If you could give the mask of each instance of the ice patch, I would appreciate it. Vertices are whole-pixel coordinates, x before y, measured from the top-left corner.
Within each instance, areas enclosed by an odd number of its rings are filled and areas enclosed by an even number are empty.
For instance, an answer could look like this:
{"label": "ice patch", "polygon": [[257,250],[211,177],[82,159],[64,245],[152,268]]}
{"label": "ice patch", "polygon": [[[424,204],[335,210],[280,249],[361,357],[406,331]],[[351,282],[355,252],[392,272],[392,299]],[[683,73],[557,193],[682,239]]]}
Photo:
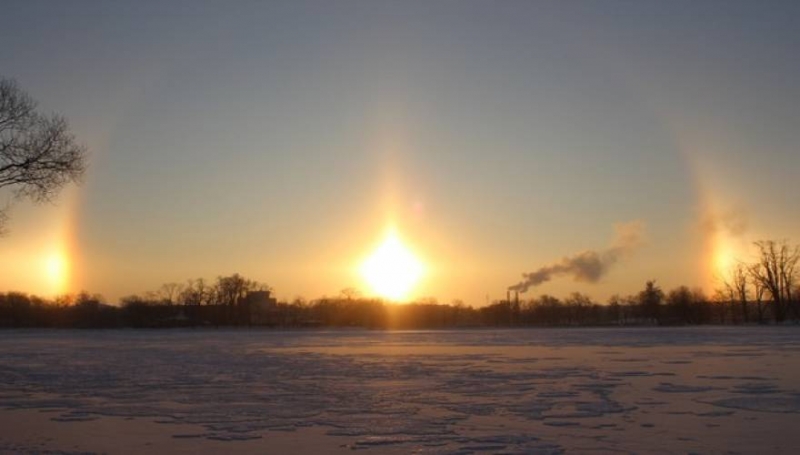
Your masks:
{"label": "ice patch", "polygon": [[537,394],[538,397],[545,398],[569,398],[574,397],[579,395],[579,392],[561,391],[556,391],[552,392],[542,392]]}
{"label": "ice patch", "polygon": [[256,439],[260,439],[263,437],[259,435],[245,434],[214,434],[210,435],[206,435],[206,439],[213,440],[229,442],[236,441],[243,441]]}
{"label": "ice patch", "polygon": [[546,420],[544,423],[545,425],[557,427],[561,427],[580,426],[580,423],[572,421],[556,421]]}
{"label": "ice patch", "polygon": [[710,391],[715,389],[714,387],[706,386],[680,385],[667,382],[662,382],[657,386],[652,389],[655,391],[665,393],[698,393]]}
{"label": "ice patch", "polygon": [[729,416],[735,414],[735,411],[708,411],[710,412],[696,413],[695,414],[696,416],[703,417],[722,417]]}
{"label": "ice patch", "polygon": [[751,396],[749,397],[736,397],[726,398],[710,401],[703,401],[705,403],[721,407],[761,412],[778,413],[795,413],[800,414],[800,397],[796,396]]}
{"label": "ice patch", "polygon": [[625,371],[623,372],[610,373],[612,377],[634,377],[653,376],[654,374],[648,371]]}
{"label": "ice patch", "polygon": [[366,438],[360,439],[355,442],[355,446],[378,446],[400,444],[411,442],[415,442],[417,440],[412,436],[405,435],[403,436],[396,436],[370,436]]}
{"label": "ice patch", "polygon": [[758,394],[773,394],[783,392],[774,385],[763,383],[744,383],[734,386],[730,391],[734,393],[755,395]]}

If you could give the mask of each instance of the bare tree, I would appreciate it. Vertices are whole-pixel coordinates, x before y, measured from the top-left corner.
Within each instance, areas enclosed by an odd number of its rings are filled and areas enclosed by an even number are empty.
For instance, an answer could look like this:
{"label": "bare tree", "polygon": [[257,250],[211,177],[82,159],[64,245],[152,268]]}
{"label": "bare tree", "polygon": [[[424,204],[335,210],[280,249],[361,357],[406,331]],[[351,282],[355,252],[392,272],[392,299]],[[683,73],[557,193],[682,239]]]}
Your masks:
{"label": "bare tree", "polygon": [[613,294],[608,300],[608,305],[609,316],[613,323],[621,325],[624,321],[623,316],[622,304],[623,300],[619,294]]}
{"label": "bare tree", "polygon": [[209,301],[212,297],[212,288],[206,283],[204,279],[200,278],[195,280],[188,280],[178,296],[178,300],[185,306],[199,306],[210,303]]}
{"label": "bare tree", "polygon": [[763,299],[766,289],[758,280],[753,280],[754,292],[754,296],[756,308],[757,318],[757,322],[760,324],[764,323],[764,319],[765,307]]}
{"label": "bare tree", "polygon": [[720,292],[727,294],[731,309],[731,317],[733,323],[739,319],[736,316],[735,305],[738,301],[740,308],[742,319],[745,323],[749,322],[748,300],[749,296],[749,272],[748,267],[742,263],[738,263],[732,268],[728,279],[723,280],[723,285],[725,290]]}
{"label": "bare tree", "polygon": [[696,323],[692,313],[692,303],[693,301],[692,292],[687,286],[680,286],[668,292],[666,299],[671,315],[675,321],[684,324],[689,324]]}
{"label": "bare tree", "polygon": [[737,265],[733,271],[731,278],[731,283],[734,289],[740,305],[741,306],[742,316],[745,323],[749,323],[748,298],[748,275],[746,266],[738,262]]}
{"label": "bare tree", "polygon": [[361,294],[356,288],[352,287],[348,287],[346,288],[345,288],[340,291],[340,295],[347,300],[352,300],[357,299],[361,297]]}
{"label": "bare tree", "polygon": [[[79,181],[85,169],[86,148],[78,144],[69,129],[66,119],[59,115],[44,115],[36,111],[37,104],[31,97],[19,88],[14,80],[0,78],[0,189],[9,189],[16,199],[27,199],[37,202],[51,201],[66,183]],[[0,212],[0,229],[4,225],[7,215],[3,208]]]}
{"label": "bare tree", "polygon": [[695,288],[691,290],[692,298],[692,312],[695,322],[699,324],[705,324],[710,322],[711,318],[710,312],[709,299],[705,294],[701,288]]}
{"label": "bare tree", "polygon": [[241,319],[249,319],[249,308],[246,304],[246,298],[249,293],[255,291],[270,291],[269,286],[245,278],[237,273],[226,277],[218,276],[215,288],[217,303],[226,307],[228,322],[242,322]]}
{"label": "bare tree", "polygon": [[169,305],[173,305],[175,302],[177,297],[182,293],[183,287],[181,284],[173,282],[163,284],[157,292],[160,296],[160,300],[164,302]]}
{"label": "bare tree", "polygon": [[664,297],[664,292],[656,284],[655,280],[646,281],[645,289],[639,292],[638,297],[638,301],[644,316],[657,324],[661,325],[661,317],[660,310]]}
{"label": "bare tree", "polygon": [[794,301],[796,297],[793,293],[798,277],[797,265],[800,260],[800,247],[790,247],[786,241],[777,242],[771,240],[754,242],[759,250],[759,257],[758,262],[752,265],[749,270],[750,274],[754,281],[764,288],[771,298],[776,322],[783,322],[787,316],[787,310],[792,310],[798,318],[796,305]]}
{"label": "bare tree", "polygon": [[591,298],[584,294],[577,292],[573,292],[564,300],[567,310],[567,315],[570,325],[575,324],[580,325],[586,323],[586,315],[592,304]]}

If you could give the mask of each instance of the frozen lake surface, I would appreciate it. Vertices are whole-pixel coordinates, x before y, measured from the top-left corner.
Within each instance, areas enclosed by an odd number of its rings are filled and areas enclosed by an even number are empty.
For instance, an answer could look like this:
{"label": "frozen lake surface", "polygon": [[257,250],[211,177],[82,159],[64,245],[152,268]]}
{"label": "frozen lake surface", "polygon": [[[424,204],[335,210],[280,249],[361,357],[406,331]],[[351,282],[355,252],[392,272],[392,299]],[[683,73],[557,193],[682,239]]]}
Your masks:
{"label": "frozen lake surface", "polygon": [[338,453],[501,454],[618,453],[800,453],[800,327],[705,327],[693,328],[472,330],[420,332],[216,330],[94,331],[2,331],[0,353],[0,453]]}

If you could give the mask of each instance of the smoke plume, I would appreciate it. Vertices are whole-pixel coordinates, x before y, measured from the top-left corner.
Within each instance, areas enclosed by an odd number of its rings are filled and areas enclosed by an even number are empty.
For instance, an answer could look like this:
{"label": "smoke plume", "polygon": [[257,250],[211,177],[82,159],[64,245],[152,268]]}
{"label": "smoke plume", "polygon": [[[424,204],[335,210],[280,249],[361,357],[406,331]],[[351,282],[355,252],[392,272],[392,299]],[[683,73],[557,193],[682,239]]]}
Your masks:
{"label": "smoke plume", "polygon": [[576,281],[594,283],[601,279],[615,263],[635,250],[642,243],[645,227],[643,221],[636,221],[615,225],[616,236],[610,247],[599,251],[588,250],[569,257],[565,257],[558,262],[542,267],[535,271],[522,274],[523,280],[515,285],[509,286],[509,290],[525,293],[529,288],[537,286],[555,277],[570,276]]}

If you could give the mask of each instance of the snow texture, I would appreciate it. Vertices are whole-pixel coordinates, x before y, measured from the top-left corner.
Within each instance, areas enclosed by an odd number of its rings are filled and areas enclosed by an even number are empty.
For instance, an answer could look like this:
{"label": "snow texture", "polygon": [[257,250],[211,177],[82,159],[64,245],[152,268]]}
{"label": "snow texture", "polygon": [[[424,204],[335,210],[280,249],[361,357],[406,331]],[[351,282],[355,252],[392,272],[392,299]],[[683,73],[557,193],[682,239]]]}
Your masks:
{"label": "snow texture", "polygon": [[[104,419],[119,418],[119,448],[124,448],[127,422],[145,419],[171,431],[170,442],[150,447],[154,453],[173,452],[184,444],[213,441],[226,444],[228,453],[259,447],[269,454],[272,441],[291,441],[313,436],[332,453],[342,450],[377,453],[475,454],[650,453],[800,453],[800,433],[795,430],[800,411],[800,328],[786,327],[668,329],[559,329],[383,332],[357,331],[166,330],[162,331],[4,331],[0,355],[0,417],[11,418],[25,411],[45,412],[49,420],[77,432]],[[0,453],[83,453],[97,450],[89,436],[76,447],[60,447],[58,438],[48,437],[46,451],[0,428]]]}

